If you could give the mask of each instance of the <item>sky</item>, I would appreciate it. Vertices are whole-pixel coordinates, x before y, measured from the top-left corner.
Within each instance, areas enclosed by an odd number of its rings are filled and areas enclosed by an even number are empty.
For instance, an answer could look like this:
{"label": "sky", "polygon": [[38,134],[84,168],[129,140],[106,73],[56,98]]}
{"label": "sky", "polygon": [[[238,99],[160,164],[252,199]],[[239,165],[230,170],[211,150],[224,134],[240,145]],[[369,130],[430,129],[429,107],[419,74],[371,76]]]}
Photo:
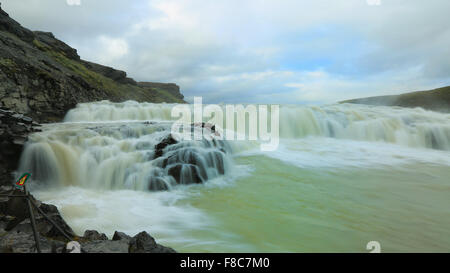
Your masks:
{"label": "sky", "polygon": [[347,99],[370,96],[394,94],[435,88],[450,85],[450,1],[444,0],[196,0],[0,0],[5,11],[27,28],[53,32],[57,38],[76,48],[83,59],[96,62],[126,71],[129,76],[139,81],[173,82],[178,84],[187,101],[192,101],[194,96],[202,96],[205,103],[328,104]]}

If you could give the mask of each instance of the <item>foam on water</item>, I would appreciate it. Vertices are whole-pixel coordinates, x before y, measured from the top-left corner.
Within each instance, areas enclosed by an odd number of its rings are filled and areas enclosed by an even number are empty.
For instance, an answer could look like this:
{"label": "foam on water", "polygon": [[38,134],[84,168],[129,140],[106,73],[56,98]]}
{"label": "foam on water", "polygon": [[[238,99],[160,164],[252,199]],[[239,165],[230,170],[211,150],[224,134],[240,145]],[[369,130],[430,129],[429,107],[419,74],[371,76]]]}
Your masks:
{"label": "foam on water", "polygon": [[319,137],[309,137],[300,139],[283,139],[280,144],[278,149],[273,152],[263,152],[254,147],[238,154],[242,156],[260,155],[278,159],[302,168],[355,168],[355,167],[379,169],[388,166],[396,165],[421,164],[436,164],[450,166],[450,159],[449,152],[422,148],[413,148],[405,147],[388,143],[377,143],[376,145],[370,142],[338,139]]}

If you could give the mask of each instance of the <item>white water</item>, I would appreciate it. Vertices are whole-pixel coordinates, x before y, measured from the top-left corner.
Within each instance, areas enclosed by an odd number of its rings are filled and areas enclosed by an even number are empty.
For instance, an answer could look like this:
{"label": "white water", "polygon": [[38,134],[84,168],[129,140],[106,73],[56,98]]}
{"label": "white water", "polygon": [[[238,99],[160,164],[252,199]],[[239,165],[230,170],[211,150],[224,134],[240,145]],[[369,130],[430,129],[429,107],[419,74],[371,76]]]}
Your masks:
{"label": "white water", "polygon": [[[428,222],[414,225],[419,226],[434,223],[436,236],[449,236],[450,223],[439,219],[448,219],[450,188],[448,180],[450,176],[450,115],[422,110],[345,104],[316,107],[282,106],[280,118],[281,143],[276,152],[260,152],[258,142],[229,142],[233,152],[223,153],[219,147],[193,142],[178,144],[186,148],[183,153],[177,153],[177,158],[190,158],[192,153],[199,156],[205,173],[205,183],[198,185],[176,185],[160,159],[153,160],[154,146],[169,133],[171,122],[170,113],[173,105],[129,102],[115,103],[103,102],[82,104],[68,113],[64,123],[46,125],[43,132],[33,135],[23,154],[20,171],[32,171],[34,179],[40,180],[33,189],[41,200],[56,204],[77,233],[82,233],[86,229],[99,229],[110,235],[117,229],[133,234],[146,229],[160,241],[183,251],[364,251],[363,244],[366,234],[383,237],[385,225],[396,225],[393,229],[406,230],[414,227],[401,222],[393,224],[404,217],[429,217]],[[338,210],[320,224],[327,232],[316,226],[304,233],[294,235],[292,229],[302,229],[290,221],[303,214],[301,209],[285,195],[293,193],[298,197],[307,192],[310,200],[302,200],[301,207],[317,205],[315,214],[296,223],[305,227],[319,215],[331,210]],[[366,220],[362,213],[365,209],[385,214],[387,218],[375,224],[377,229],[364,231],[357,240],[330,241],[331,234],[342,239],[351,234],[361,232],[345,227],[362,224]],[[366,207],[355,210],[355,204],[341,202],[330,207],[327,197],[311,198],[327,191],[332,196],[336,190],[355,196],[370,196],[359,202],[367,202]],[[267,221],[282,221],[274,215],[293,218],[279,227],[285,232],[286,241],[280,240],[275,231],[264,229],[272,225]],[[413,251],[411,242],[397,242],[392,234],[386,241],[392,251]],[[430,238],[416,246],[423,250],[443,250]],[[156,185],[155,177],[160,177],[170,191],[150,192],[151,185]],[[402,196],[407,193],[415,197],[414,201],[405,202]],[[414,229],[409,231],[420,237],[426,229]],[[307,177],[315,187],[324,186],[315,190],[303,182]],[[354,181],[346,181],[347,174],[355,172]],[[395,207],[399,211],[386,214],[383,210]],[[185,179],[191,179],[192,173],[183,169]],[[224,161],[224,175],[218,171],[221,165],[220,160]],[[295,244],[295,238],[311,235],[300,242]],[[423,187],[437,189],[432,192],[423,193]],[[263,208],[269,215],[256,217]],[[260,236],[271,243],[255,241]],[[377,179],[381,172],[385,174],[383,181]],[[255,194],[259,201],[250,202]],[[345,220],[333,217],[342,214]],[[246,226],[255,228],[249,230],[241,230]],[[412,181],[411,185],[400,181]],[[332,172],[328,178],[322,176]]]}

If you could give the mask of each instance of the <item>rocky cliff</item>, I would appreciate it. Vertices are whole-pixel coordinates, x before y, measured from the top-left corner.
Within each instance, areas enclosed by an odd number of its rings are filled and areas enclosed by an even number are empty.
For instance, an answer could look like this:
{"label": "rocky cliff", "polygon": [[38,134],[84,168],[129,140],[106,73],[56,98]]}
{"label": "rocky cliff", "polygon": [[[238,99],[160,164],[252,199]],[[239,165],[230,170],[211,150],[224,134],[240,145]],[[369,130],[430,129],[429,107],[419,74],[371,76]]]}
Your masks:
{"label": "rocky cliff", "polygon": [[0,108],[0,181],[0,185],[10,185],[14,181],[13,172],[17,169],[19,161],[23,148],[24,143],[28,140],[28,135],[39,130],[40,126],[30,118],[9,110],[4,110]]}
{"label": "rocky cliff", "polygon": [[82,60],[76,50],[56,38],[52,33],[37,31],[31,31],[23,27],[0,8],[0,107],[25,114],[40,122],[60,121],[68,110],[74,107],[77,103],[103,100],[118,101],[131,100],[151,102],[184,102],[178,86],[174,84],[148,83],[139,83],[128,77],[124,71]]}

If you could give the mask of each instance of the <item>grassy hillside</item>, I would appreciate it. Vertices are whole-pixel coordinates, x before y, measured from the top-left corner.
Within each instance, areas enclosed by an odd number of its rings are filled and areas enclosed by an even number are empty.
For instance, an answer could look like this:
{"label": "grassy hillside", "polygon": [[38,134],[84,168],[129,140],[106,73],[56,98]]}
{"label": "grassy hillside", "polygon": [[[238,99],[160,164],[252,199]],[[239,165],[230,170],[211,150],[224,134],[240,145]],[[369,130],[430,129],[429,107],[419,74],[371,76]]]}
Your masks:
{"label": "grassy hillside", "polygon": [[427,91],[419,91],[415,92],[389,96],[381,96],[364,98],[349,100],[340,103],[352,103],[358,104],[379,105],[391,106],[412,107],[420,107],[429,110],[450,113],[450,86],[445,87]]}

